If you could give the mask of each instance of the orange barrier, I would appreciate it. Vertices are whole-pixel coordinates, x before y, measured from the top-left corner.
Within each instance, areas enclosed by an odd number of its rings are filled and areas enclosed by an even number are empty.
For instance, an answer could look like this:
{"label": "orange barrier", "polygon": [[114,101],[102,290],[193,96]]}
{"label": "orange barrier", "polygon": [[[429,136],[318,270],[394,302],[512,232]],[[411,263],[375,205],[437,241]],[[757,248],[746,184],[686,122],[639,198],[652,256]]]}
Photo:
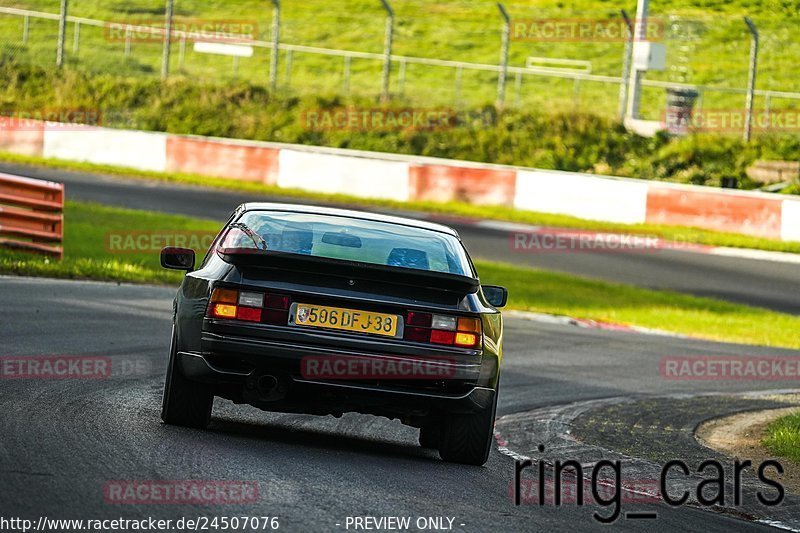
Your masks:
{"label": "orange barrier", "polygon": [[454,200],[482,205],[500,205],[513,206],[516,189],[517,173],[515,169],[499,168],[482,168],[465,166],[425,164],[421,165],[412,164],[409,169],[409,199],[415,200],[446,201]]}
{"label": "orange barrier", "polygon": [[33,120],[17,120],[7,117],[0,116],[0,150],[24,155],[41,156],[44,150],[45,122]]}
{"label": "orange barrier", "polygon": [[255,182],[270,185],[276,184],[278,177],[278,149],[261,146],[253,143],[175,136],[167,138],[166,169],[168,171],[232,178],[238,180]]}
{"label": "orange barrier", "polygon": [[769,238],[781,238],[782,216],[782,198],[765,194],[757,195],[746,192],[693,188],[653,184],[648,187],[646,221],[651,224],[678,225],[738,233]]}
{"label": "orange barrier", "polygon": [[4,174],[0,174],[0,246],[54,256],[60,259],[63,257],[63,220],[64,184]]}

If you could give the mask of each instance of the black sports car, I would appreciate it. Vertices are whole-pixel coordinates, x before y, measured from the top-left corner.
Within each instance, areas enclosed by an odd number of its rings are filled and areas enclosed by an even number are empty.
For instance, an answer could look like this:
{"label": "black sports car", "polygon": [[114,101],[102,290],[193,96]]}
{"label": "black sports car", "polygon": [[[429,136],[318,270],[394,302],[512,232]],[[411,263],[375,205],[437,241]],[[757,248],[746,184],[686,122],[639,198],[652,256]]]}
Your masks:
{"label": "black sports car", "polygon": [[193,250],[166,247],[160,255],[163,267],[188,271],[174,301],[173,330],[161,418],[169,424],[200,428],[208,425],[215,396],[273,411],[342,416],[343,412],[358,412],[400,419],[405,424],[420,428],[420,444],[437,449],[445,461],[484,465],[491,449],[502,351],[503,321],[497,309],[506,304],[507,292],[503,287],[481,286],[474,267],[455,230],[445,226],[411,219],[313,206],[255,203],[239,206],[214,242],[197,270]]}

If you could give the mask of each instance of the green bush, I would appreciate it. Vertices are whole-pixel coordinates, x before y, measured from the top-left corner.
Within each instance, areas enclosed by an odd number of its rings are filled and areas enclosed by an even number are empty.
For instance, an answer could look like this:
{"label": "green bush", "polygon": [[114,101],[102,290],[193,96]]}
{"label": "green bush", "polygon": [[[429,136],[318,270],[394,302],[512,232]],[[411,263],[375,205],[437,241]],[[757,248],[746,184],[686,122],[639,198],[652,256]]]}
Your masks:
{"label": "green bush", "polygon": [[[737,178],[744,189],[758,186],[746,178],[745,169],[757,159],[800,159],[800,135],[760,136],[748,145],[736,136],[700,134],[676,139],[662,133],[650,139],[628,132],[618,123],[593,114],[508,111],[499,114],[491,105],[460,112],[452,128],[428,131],[416,130],[354,131],[309,129],[303,120],[305,111],[328,110],[349,106],[374,109],[380,105],[370,99],[345,99],[334,94],[309,97],[274,97],[265,87],[244,82],[210,83],[177,76],[164,83],[155,79],[97,75],[69,68],[59,72],[14,62],[8,55],[0,57],[0,76],[8,81],[0,92],[0,105],[5,112],[45,110],[51,111],[102,110],[106,124],[115,127],[336,147],[585,172],[716,186],[726,177]],[[408,107],[401,101],[393,102],[393,110]],[[797,193],[799,188],[793,185],[783,192]]]}

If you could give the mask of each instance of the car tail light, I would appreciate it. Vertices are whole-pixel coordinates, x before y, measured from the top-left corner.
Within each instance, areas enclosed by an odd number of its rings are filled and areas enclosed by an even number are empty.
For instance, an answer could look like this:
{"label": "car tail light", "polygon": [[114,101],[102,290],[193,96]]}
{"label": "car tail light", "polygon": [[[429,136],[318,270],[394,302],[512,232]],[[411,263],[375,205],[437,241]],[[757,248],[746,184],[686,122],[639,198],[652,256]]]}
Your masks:
{"label": "car tail light", "polygon": [[415,342],[430,342],[430,338],[431,334],[430,330],[426,328],[412,327],[406,327],[404,333],[404,339],[409,340]]}
{"label": "car tail light", "polygon": [[277,309],[282,309],[289,310],[290,300],[289,296],[284,295],[272,294],[265,294],[265,302],[264,306],[268,308]]}
{"label": "car tail light", "polygon": [[236,317],[239,320],[249,321],[254,322],[261,322],[262,314],[262,309],[258,308],[239,307]]}
{"label": "car tail light", "polygon": [[435,329],[430,331],[430,342],[438,344],[453,345],[455,337],[455,333],[451,331],[434,330]]}
{"label": "car tail light", "polygon": [[432,315],[428,313],[409,312],[407,315],[406,325],[413,326],[418,326],[426,328],[430,328],[432,320]]}
{"label": "car tail light", "polygon": [[404,331],[404,339],[410,341],[464,347],[475,347],[481,344],[482,337],[482,328],[480,318],[457,317],[446,315],[434,315],[426,313],[408,312],[406,318],[406,327]]}
{"label": "car tail light", "polygon": [[237,306],[234,305],[219,303],[214,304],[212,313],[214,317],[221,318],[235,318],[237,315]]}
{"label": "car tail light", "polygon": [[238,305],[255,308],[259,308],[263,307],[264,300],[264,296],[262,293],[252,292],[248,292],[242,291],[239,295],[238,301]]}
{"label": "car tail light", "polygon": [[286,295],[248,291],[240,291],[233,289],[215,288],[211,295],[208,315],[214,318],[238,320],[242,321],[282,325],[287,325],[290,302],[290,297]]}
{"label": "car tail light", "polygon": [[431,328],[435,330],[454,331],[456,330],[457,318],[449,316],[435,315],[432,320]]}

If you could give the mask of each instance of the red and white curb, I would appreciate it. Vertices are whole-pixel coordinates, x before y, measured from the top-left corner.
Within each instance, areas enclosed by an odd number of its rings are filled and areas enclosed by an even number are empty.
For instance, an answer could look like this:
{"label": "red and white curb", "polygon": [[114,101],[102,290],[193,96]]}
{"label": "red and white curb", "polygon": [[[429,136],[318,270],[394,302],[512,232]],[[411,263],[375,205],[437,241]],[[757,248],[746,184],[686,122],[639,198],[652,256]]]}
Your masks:
{"label": "red and white curb", "polygon": [[[530,235],[555,236],[575,242],[586,239],[598,245],[582,250],[568,248],[563,250],[542,248],[541,252],[593,252],[597,253],[610,252],[619,252],[640,253],[644,251],[653,251],[666,250],[762,261],[800,264],[800,254],[743,248],[720,247],[676,240],[669,240],[641,234],[609,232],[539,226],[505,221],[487,220],[441,215],[417,215],[417,217],[444,224],[466,225],[506,233],[510,236],[516,233]],[[626,249],[624,242],[640,242],[638,248]],[[536,248],[521,251],[537,253]],[[602,243],[608,244],[603,250]]]}
{"label": "red and white curb", "polygon": [[514,318],[542,323],[572,326],[584,328],[597,329],[611,331],[653,335],[666,336],[678,338],[691,338],[684,335],[662,330],[647,328],[638,326],[586,319],[576,318],[568,316],[522,311],[509,310],[503,312],[504,316]]}

